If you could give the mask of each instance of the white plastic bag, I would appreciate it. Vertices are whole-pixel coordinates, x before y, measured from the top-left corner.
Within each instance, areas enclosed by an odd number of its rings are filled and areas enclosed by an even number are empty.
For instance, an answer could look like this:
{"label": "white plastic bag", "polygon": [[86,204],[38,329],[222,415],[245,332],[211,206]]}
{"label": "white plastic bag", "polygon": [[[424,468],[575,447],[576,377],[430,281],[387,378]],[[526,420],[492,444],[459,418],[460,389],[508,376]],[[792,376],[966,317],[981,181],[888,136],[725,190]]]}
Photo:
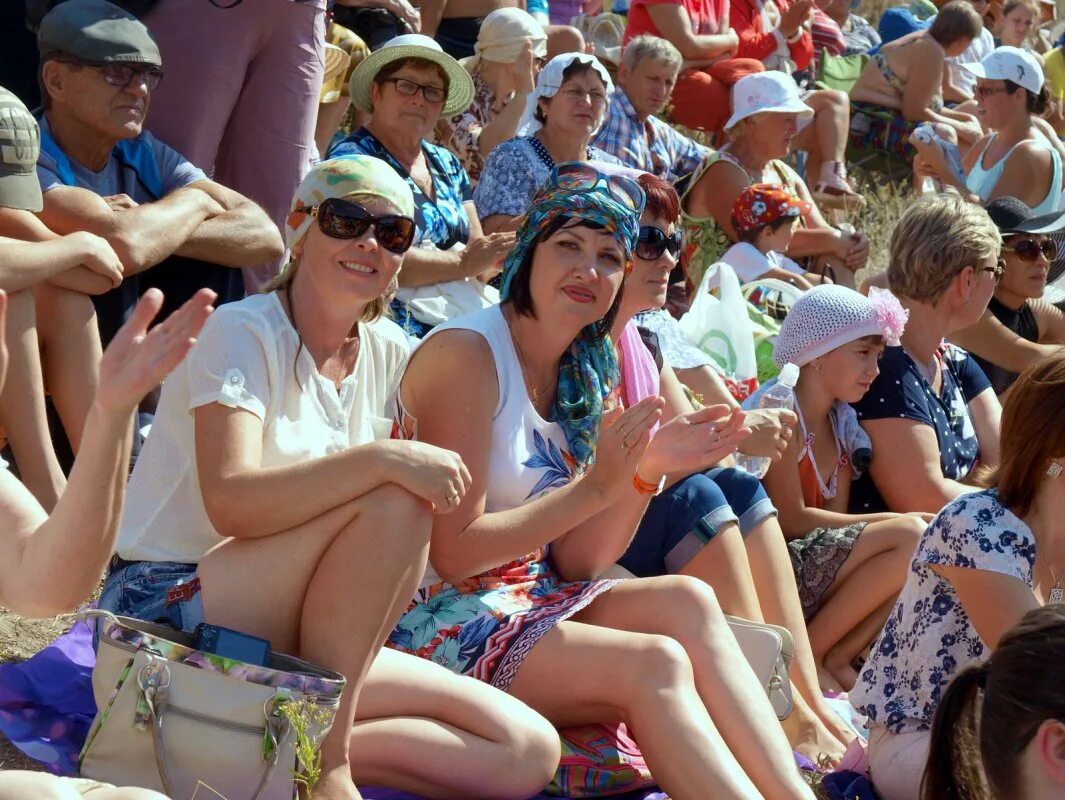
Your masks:
{"label": "white plastic bag", "polygon": [[[718,261],[707,269],[698,287],[688,312],[679,321],[679,327],[687,339],[710,356],[724,375],[727,386],[735,398],[742,399],[754,392],[758,386],[754,331],[738,278],[730,265]],[[712,295],[709,290],[711,282],[719,286],[719,298]]]}

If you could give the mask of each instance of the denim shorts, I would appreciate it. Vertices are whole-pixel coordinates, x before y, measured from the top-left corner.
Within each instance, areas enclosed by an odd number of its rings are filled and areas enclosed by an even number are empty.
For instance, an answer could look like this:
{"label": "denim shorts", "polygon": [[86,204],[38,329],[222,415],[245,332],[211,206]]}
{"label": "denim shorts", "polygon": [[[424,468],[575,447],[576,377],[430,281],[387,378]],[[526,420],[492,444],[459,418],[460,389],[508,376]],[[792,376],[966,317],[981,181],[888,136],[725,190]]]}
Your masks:
{"label": "denim shorts", "polygon": [[100,608],[119,615],[168,626],[190,633],[204,620],[202,601],[195,564],[169,562],[139,561],[125,564],[111,571],[106,580],[99,603]]}
{"label": "denim shorts", "polygon": [[618,563],[638,577],[647,577],[677,573],[714,538],[722,527],[729,523],[736,523],[744,536],[776,511],[758,479],[741,470],[729,468],[716,468],[703,473],[695,473],[678,482],[651,501],[629,547]]}

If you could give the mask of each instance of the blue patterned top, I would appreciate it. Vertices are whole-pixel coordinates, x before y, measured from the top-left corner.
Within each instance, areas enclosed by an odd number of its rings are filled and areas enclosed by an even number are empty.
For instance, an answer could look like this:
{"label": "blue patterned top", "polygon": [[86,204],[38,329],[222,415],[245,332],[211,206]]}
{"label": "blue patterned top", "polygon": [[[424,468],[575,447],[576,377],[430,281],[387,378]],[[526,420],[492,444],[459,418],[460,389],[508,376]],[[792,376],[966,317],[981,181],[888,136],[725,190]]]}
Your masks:
{"label": "blue patterned top", "polygon": [[[482,221],[491,215],[520,216],[527,211],[536,192],[550,174],[555,162],[540,141],[534,137],[518,137],[502,143],[491,150],[473,196],[478,216]],[[612,155],[594,147],[588,147],[588,159],[621,165],[620,161]]]}
{"label": "blue patterned top", "polygon": [[470,220],[463,203],[472,201],[472,188],[470,180],[457,156],[442,147],[423,141],[422,147],[433,182],[435,200],[428,197],[397,160],[366,128],[360,128],[342,140],[330,150],[328,157],[356,154],[366,154],[387,161],[406,181],[414,195],[417,230],[415,244],[430,242],[443,250],[449,249],[456,243],[467,243],[470,235]]}
{"label": "blue patterned top", "polygon": [[[944,478],[961,481],[972,471],[980,456],[979,442],[967,405],[981,393],[991,389],[991,384],[973,357],[962,349],[944,342],[937,356],[941,366],[942,382],[940,393],[936,393],[903,347],[886,347],[880,362],[880,372],[867,393],[858,403],[853,404],[860,422],[892,418],[909,419],[932,428],[936,435],[941,455],[941,468]],[[851,486],[850,513],[875,513],[889,510],[867,471]]]}
{"label": "blue patterned top", "polygon": [[1029,527],[999,501],[997,489],[960,496],[944,508],[926,530],[919,543],[903,590],[849,697],[856,710],[894,733],[928,730],[944,689],[961,669],[990,656],[990,648],[980,638],[951,583],[934,572],[930,564],[975,569],[1010,576],[1032,588],[1037,545]]}

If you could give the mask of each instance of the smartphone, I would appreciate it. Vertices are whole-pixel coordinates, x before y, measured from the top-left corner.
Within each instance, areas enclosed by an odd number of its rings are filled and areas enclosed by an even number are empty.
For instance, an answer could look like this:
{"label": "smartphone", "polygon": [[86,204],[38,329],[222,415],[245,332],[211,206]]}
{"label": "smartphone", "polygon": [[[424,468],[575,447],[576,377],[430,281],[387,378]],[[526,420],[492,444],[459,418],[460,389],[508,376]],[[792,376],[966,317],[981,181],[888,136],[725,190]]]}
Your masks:
{"label": "smartphone", "polygon": [[270,642],[264,639],[223,627],[202,623],[195,628],[193,645],[197,650],[218,655],[224,658],[235,660],[254,665],[266,666],[271,652]]}

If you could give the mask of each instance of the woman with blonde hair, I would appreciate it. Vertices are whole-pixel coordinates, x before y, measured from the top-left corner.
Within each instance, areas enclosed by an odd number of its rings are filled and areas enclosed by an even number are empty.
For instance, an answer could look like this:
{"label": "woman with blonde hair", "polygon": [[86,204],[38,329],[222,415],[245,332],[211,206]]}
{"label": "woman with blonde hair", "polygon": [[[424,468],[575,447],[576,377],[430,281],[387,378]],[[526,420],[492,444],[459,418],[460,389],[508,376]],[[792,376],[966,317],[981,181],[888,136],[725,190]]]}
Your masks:
{"label": "woman with blonde hair", "polygon": [[293,257],[270,291],[224,307],[213,315],[192,352],[165,382],[155,424],[130,481],[128,505],[100,605],[110,611],[191,631],[203,620],[265,638],[276,648],[338,671],[349,679],[331,730],[321,744],[322,778],[314,794],[323,800],[357,799],[354,779],[436,797],[467,797],[478,793],[522,799],[549,780],[560,756],[557,734],[540,716],[490,687],[459,680],[438,666],[380,648],[395,620],[409,601],[425,569],[432,516],[452,512],[471,484],[459,454],[429,445],[391,440],[387,407],[408,358],[408,339],[383,315],[387,292],[414,237],[414,196],[390,165],[366,155],[322,161],[303,179],[287,219],[286,239]]}
{"label": "woman with blonde hair", "polygon": [[1000,404],[987,378],[969,353],[945,341],[951,334],[977,322],[986,309],[1001,274],[1001,235],[985,210],[951,192],[922,197],[904,212],[892,234],[887,278],[891,291],[908,311],[908,320],[899,347],[886,347],[879,361],[879,374],[861,400],[853,404],[861,424],[870,437],[875,456],[868,471],[853,484],[849,513],[863,514],[887,511],[936,513],[948,502],[972,490],[972,473],[977,464],[988,466],[998,463]]}
{"label": "woman with blonde hair", "polygon": [[[902,591],[849,699],[871,722],[869,757],[871,778],[884,800],[910,800],[918,796],[930,746],[937,742],[937,763],[942,757],[941,740],[931,737],[932,717],[943,702],[951,680],[964,668],[990,657],[993,664],[1007,641],[1003,637],[1029,612],[1043,604],[1062,602],[1065,579],[1065,538],[1060,522],[1065,511],[1065,426],[1060,421],[1060,410],[1065,400],[1065,355],[1058,354],[1026,370],[1008,393],[1003,414],[1002,462],[986,481],[990,488],[961,495],[943,508],[921,537]],[[1019,749],[1024,746],[996,721],[992,736]],[[973,796],[945,792],[931,796],[938,798]],[[1017,793],[1004,791],[996,796],[1015,798]],[[943,790],[945,784],[933,776],[933,785]]]}

